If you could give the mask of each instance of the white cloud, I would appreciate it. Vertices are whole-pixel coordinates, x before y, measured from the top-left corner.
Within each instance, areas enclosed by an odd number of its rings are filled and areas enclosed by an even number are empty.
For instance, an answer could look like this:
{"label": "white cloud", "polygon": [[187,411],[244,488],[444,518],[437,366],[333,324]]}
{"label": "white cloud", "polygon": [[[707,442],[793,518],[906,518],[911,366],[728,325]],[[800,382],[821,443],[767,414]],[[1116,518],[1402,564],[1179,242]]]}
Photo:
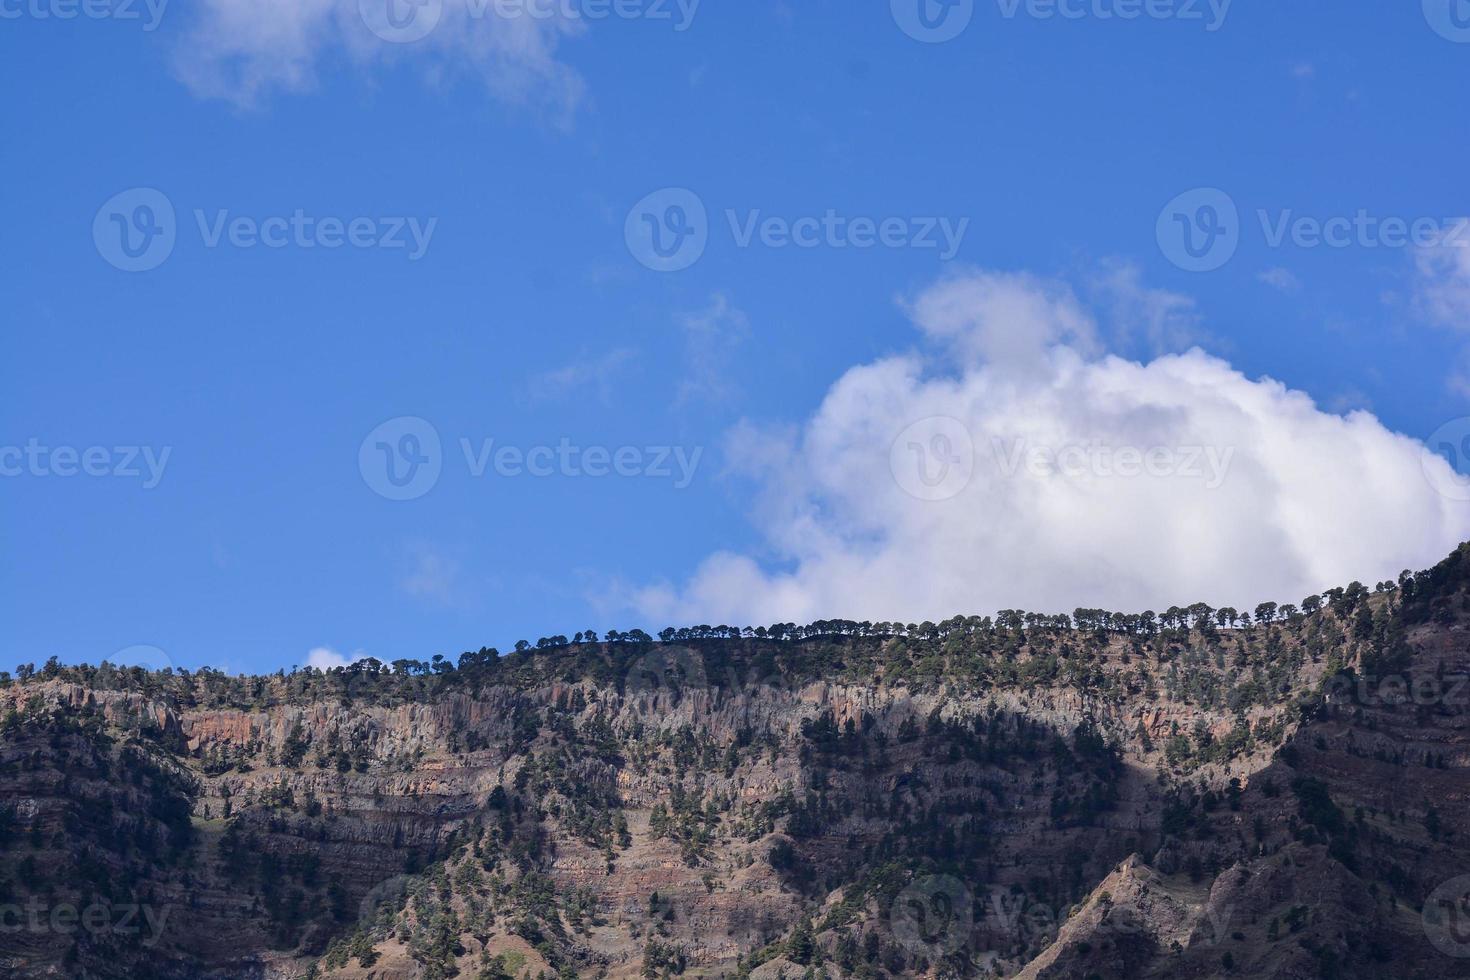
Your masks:
{"label": "white cloud", "polygon": [[716,403],[729,399],[734,390],[729,378],[732,357],[749,332],[748,320],[745,314],[734,306],[725,294],[717,293],[712,298],[709,306],[702,311],[682,315],[677,319],[685,337],[685,362],[676,396],[676,404],[683,406],[696,400]]}
{"label": "white cloud", "polygon": [[[1079,605],[1136,611],[1198,601],[1245,606],[1266,600],[1287,602],[1357,578],[1371,583],[1436,562],[1470,533],[1470,508],[1435,491],[1425,472],[1454,486],[1454,474],[1417,441],[1391,432],[1365,411],[1338,416],[1320,410],[1308,396],[1269,379],[1252,380],[1199,349],[1142,363],[1092,351],[1093,319],[1065,285],[1024,275],[973,272],[944,280],[906,304],[920,330],[945,344],[942,357],[896,356],[852,368],[831,387],[817,413],[798,429],[767,431],[743,424],[731,436],[730,451],[762,488],[754,518],[768,546],[762,555],[713,554],[681,585],[657,584],[634,592],[629,603],[651,622],[760,624],[830,618],[919,621],[1007,608],[1066,612]],[[973,474],[946,499],[924,500],[902,443],[890,459],[897,435],[921,419],[948,417],[934,433],[973,435]],[[1058,474],[1024,464],[1012,470],[1016,446],[1048,456],[1075,447],[1122,469],[1124,447],[1168,449],[1171,468],[1153,467],[1153,475],[1105,475],[1099,463]],[[913,441],[930,476],[942,455],[964,458],[957,440],[936,443],[922,431]]]}
{"label": "white cloud", "polygon": [[601,354],[584,356],[559,368],[535,376],[528,387],[532,401],[545,401],[591,391],[604,403],[611,403],[615,390],[615,382],[635,357],[635,352],[628,348],[617,348]]}
{"label": "white cloud", "polygon": [[[1437,326],[1463,331],[1470,331],[1470,218],[1450,223],[1450,233],[1437,245],[1415,249],[1413,254],[1415,269],[1412,300],[1418,314]],[[1448,383],[1451,390],[1461,397],[1470,397],[1470,349],[1462,349],[1450,369]]]}
{"label": "white cloud", "polygon": [[1416,272],[1415,287],[1415,301],[1423,314],[1439,325],[1470,331],[1470,219],[1466,219],[1465,231],[1456,234],[1437,246],[1417,249],[1414,254]]}
{"label": "white cloud", "polygon": [[1155,354],[1181,350],[1201,339],[1200,320],[1193,298],[1165,290],[1147,287],[1143,284],[1141,271],[1135,263],[1108,259],[1091,281],[1092,291],[1109,306],[1111,335],[1115,344],[1130,343],[1133,337],[1141,335],[1149,352]]}
{"label": "white cloud", "polygon": [[[1047,349],[1058,342],[1089,350],[1096,344],[1097,325],[1068,285],[1041,280],[1028,274],[976,273],[971,271],[951,274],[905,306],[912,320],[927,337],[947,346],[955,363],[966,366],[987,362],[1019,371],[1043,365]],[[1027,329],[1017,329],[1017,324],[1025,324]]]}
{"label": "white cloud", "polygon": [[307,666],[324,671],[347,666],[354,662],[364,659],[367,655],[362,651],[356,651],[350,656],[344,655],[329,647],[322,646],[311,649],[307,657]]}
{"label": "white cloud", "polygon": [[464,71],[479,77],[495,97],[507,102],[545,109],[564,122],[584,96],[584,82],[577,73],[556,59],[559,39],[582,30],[580,23],[563,17],[503,16],[495,5],[463,0],[443,0],[438,23],[426,37],[410,43],[389,43],[370,31],[360,11],[359,0],[201,0],[197,12],[174,56],[177,74],[196,95],[252,107],[275,92],[295,92],[313,88],[320,72],[342,58],[364,68],[397,61],[411,62],[434,82]]}
{"label": "white cloud", "polygon": [[1271,267],[1258,274],[1258,280],[1282,292],[1294,292],[1300,289],[1301,284],[1297,276],[1288,269],[1281,267]]}
{"label": "white cloud", "polygon": [[415,542],[408,547],[409,570],[399,581],[400,588],[408,595],[447,608],[466,608],[472,605],[470,598],[462,584],[459,563],[424,542]]}

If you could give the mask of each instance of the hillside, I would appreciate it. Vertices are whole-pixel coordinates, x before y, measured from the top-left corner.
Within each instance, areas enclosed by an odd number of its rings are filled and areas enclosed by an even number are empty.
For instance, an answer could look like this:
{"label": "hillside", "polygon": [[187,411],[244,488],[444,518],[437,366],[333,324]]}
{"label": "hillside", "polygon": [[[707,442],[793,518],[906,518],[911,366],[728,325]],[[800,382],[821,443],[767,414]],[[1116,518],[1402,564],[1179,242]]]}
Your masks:
{"label": "hillside", "polygon": [[922,624],[827,623],[548,638],[534,648],[257,677],[50,664],[0,676],[0,975],[21,977],[294,978],[751,976],[755,977],[1020,976],[1031,978],[1429,978],[1470,976],[1470,878],[1470,749],[1470,545],[1433,569],[1370,589],[1354,584],[1296,604],[1241,613],[1198,605],[1154,615],[1005,613]]}

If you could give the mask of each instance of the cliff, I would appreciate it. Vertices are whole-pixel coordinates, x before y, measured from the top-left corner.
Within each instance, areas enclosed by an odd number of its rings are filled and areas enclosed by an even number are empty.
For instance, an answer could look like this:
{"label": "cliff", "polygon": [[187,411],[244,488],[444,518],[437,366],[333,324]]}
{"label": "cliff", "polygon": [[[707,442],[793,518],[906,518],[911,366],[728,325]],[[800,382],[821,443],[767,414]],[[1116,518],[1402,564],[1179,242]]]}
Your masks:
{"label": "cliff", "polygon": [[1464,548],[1435,569],[1371,591],[1355,586],[1250,618],[1198,605],[1156,617],[1003,615],[918,625],[834,623],[756,631],[700,628],[665,641],[581,642],[447,663],[253,677],[49,664],[0,689],[0,974],[25,977],[376,977],[631,976],[1470,977],[1470,826],[1470,657]]}

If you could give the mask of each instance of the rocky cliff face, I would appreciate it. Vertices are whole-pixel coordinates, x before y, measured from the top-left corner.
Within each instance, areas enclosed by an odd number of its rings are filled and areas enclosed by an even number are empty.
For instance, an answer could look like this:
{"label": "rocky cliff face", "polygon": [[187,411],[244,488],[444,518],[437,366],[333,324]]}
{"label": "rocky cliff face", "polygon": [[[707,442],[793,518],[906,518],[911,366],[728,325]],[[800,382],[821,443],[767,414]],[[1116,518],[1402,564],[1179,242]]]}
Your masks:
{"label": "rocky cliff face", "polygon": [[1437,568],[1378,590],[1333,590],[1320,610],[1263,611],[1247,626],[1233,612],[1194,607],[1153,617],[1007,615],[916,625],[828,623],[767,638],[705,628],[657,642],[585,642],[499,658],[468,655],[457,670],[413,664],[255,678],[50,665],[0,690],[0,976],[371,977],[635,976],[1470,977],[1470,708],[1465,549]]}

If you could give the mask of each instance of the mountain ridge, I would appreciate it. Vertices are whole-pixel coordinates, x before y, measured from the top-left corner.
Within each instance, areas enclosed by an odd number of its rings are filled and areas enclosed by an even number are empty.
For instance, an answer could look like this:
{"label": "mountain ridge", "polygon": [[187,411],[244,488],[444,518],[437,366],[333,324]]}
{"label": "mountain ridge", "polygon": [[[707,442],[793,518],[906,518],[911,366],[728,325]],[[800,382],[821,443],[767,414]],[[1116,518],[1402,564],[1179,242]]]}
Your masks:
{"label": "mountain ridge", "polygon": [[[0,935],[0,966],[17,976],[411,977],[743,975],[832,976],[1465,976],[1470,966],[1438,890],[1470,870],[1463,801],[1470,792],[1465,630],[1468,547],[1433,569],[1376,587],[1328,590],[1318,608],[1262,606],[1247,619],[1199,604],[1149,619],[1084,609],[1066,617],[1012,612],[890,629],[843,621],[750,630],[710,627],[539,644],[502,657],[487,649],[461,657],[232,678],[219,673],[46,665],[0,687],[0,906],[42,903],[51,920]],[[61,930],[52,920],[63,905],[104,911],[108,928]],[[121,930],[116,908],[151,909],[158,936]]]}

